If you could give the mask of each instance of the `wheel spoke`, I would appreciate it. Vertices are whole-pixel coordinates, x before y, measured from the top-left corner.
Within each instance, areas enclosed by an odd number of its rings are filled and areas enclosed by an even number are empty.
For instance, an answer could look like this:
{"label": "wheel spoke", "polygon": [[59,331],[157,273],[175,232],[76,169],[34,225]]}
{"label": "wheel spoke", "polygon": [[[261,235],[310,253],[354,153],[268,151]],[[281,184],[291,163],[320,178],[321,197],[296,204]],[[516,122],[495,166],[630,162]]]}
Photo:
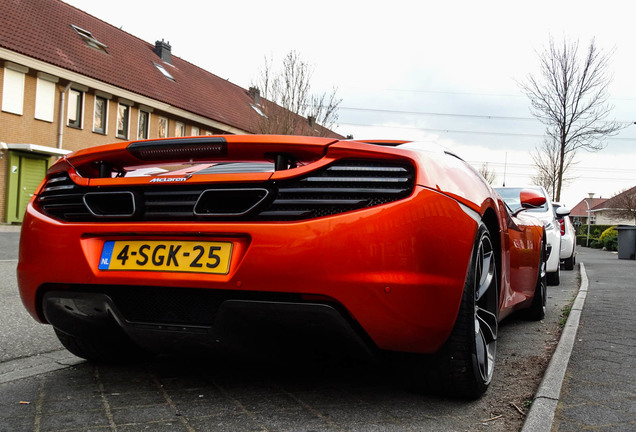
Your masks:
{"label": "wheel spoke", "polygon": [[546,276],[547,262],[546,264],[545,254],[545,250],[543,250],[541,254],[540,263],[540,277],[543,278]]}
{"label": "wheel spoke", "polygon": [[482,378],[488,383],[492,377],[492,374],[494,370],[495,344],[494,342],[487,342],[485,334],[481,331],[476,331],[475,338],[476,355],[477,357],[478,365]]}
{"label": "wheel spoke", "polygon": [[497,318],[495,314],[483,308],[477,307],[476,316],[476,321],[479,327],[479,331],[484,335],[485,340],[489,343],[493,342],[497,340],[497,333],[498,325]]}
{"label": "wheel spoke", "polygon": [[479,275],[478,283],[478,287],[476,295],[476,300],[480,299],[485,295],[487,291],[492,285],[492,280],[494,276],[494,257],[492,251],[485,253],[480,257],[480,268],[481,272]]}
{"label": "wheel spoke", "polygon": [[488,361],[487,346],[482,333],[478,330],[475,335],[475,341],[476,353],[478,364],[482,377],[485,377],[486,375],[488,365]]}

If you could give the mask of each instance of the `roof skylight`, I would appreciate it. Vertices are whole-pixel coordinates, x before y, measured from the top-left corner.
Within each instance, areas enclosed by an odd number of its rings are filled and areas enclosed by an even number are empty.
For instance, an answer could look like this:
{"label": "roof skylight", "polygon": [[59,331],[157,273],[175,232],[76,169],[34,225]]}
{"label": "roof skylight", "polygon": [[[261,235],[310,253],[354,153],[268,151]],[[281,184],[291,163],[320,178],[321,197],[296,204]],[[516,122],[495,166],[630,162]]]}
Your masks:
{"label": "roof skylight", "polygon": [[96,39],[91,33],[91,32],[83,29],[74,25],[70,25],[90,47],[94,48],[103,52],[107,53],[107,46]]}
{"label": "roof skylight", "polygon": [[250,103],[250,105],[257,113],[263,117],[267,117],[260,108],[256,105]]}
{"label": "roof skylight", "polygon": [[167,78],[173,81],[176,81],[168,71],[161,65],[153,62],[153,63],[162,74]]}

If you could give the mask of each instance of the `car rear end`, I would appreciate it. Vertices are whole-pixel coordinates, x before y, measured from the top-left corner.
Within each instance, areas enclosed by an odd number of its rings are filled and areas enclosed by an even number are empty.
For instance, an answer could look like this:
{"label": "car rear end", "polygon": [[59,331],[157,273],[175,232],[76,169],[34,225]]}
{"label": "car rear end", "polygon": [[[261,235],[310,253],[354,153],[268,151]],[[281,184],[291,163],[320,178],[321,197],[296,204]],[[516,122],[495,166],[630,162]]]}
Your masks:
{"label": "car rear end", "polygon": [[553,203],[553,207],[555,211],[555,214],[559,224],[561,240],[559,257],[566,270],[573,270],[575,262],[576,234],[576,231],[569,216],[569,210],[559,203]]}
{"label": "car rear end", "polygon": [[475,220],[459,202],[433,189],[417,154],[394,147],[400,143],[374,144],[299,137],[227,136],[129,142],[80,151],[55,163],[26,211],[22,231],[18,272],[19,289],[26,308],[38,321],[50,323],[62,334],[80,338],[117,330],[143,349],[162,351],[183,346],[233,347],[238,334],[250,335],[261,325],[271,329],[302,329],[304,334],[328,333],[369,354],[376,350],[435,352],[447,338],[458,310],[475,230]]}

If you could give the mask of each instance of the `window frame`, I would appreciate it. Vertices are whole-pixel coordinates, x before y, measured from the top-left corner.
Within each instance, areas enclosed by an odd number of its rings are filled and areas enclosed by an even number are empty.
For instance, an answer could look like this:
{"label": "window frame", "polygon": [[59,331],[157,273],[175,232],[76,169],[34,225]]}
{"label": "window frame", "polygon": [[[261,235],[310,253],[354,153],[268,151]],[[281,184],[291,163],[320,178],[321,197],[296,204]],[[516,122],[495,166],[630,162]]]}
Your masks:
{"label": "window frame", "polygon": [[76,32],[84,41],[90,47],[108,54],[107,46],[99,41],[94,37],[90,31],[81,28],[77,26],[71,24],[71,26]]}
{"label": "window frame", "polygon": [[[108,129],[108,123],[109,99],[105,97],[99,95],[95,95],[93,117],[93,125],[92,132],[100,134],[107,135]],[[98,117],[97,116],[97,109],[98,101],[103,101],[104,104],[101,119],[103,127],[100,130],[96,125]]]}
{"label": "window frame", "polygon": [[18,115],[23,115],[24,109],[24,97],[27,68],[22,69],[9,67],[6,61],[5,64],[3,77],[2,98],[2,105],[1,110],[4,112],[10,113]]}
{"label": "window frame", "polygon": [[[137,139],[149,139],[150,124],[151,114],[149,111],[143,109],[139,109],[138,114],[138,119],[137,126],[138,124],[137,135]],[[141,120],[145,115],[146,119],[145,128],[142,128]]]}
{"label": "window frame", "polygon": [[45,121],[51,123],[54,121],[55,108],[56,82],[50,79],[38,76],[36,82],[36,91],[34,111],[34,117],[36,120]]}
{"label": "window frame", "polygon": [[[68,92],[69,96],[68,98],[67,115],[67,126],[76,129],[82,129],[83,127],[84,100],[85,96],[85,92],[81,90],[73,88],[69,88]],[[75,113],[76,119],[73,121],[71,121],[71,100],[75,100]],[[71,98],[74,92],[78,94],[75,97]]]}
{"label": "window frame", "polygon": [[186,130],[185,123],[178,121],[176,121],[175,130],[175,137],[182,137],[186,136]]}
{"label": "window frame", "polygon": [[[130,128],[131,106],[122,102],[118,102],[117,111],[116,136],[118,138],[128,140],[130,135]],[[120,134],[120,122],[124,128],[124,132]],[[123,119],[121,119],[122,112],[122,108],[124,108],[125,115]]]}
{"label": "window frame", "polygon": [[[167,117],[163,117],[159,116],[158,119],[158,125],[157,134],[158,138],[165,138],[169,137],[169,120]],[[165,121],[165,133],[162,137],[161,130],[162,132],[162,123],[164,123]]]}
{"label": "window frame", "polygon": [[161,72],[163,76],[172,81],[176,81],[175,79],[164,66],[155,62],[153,62],[153,63],[157,69]]}

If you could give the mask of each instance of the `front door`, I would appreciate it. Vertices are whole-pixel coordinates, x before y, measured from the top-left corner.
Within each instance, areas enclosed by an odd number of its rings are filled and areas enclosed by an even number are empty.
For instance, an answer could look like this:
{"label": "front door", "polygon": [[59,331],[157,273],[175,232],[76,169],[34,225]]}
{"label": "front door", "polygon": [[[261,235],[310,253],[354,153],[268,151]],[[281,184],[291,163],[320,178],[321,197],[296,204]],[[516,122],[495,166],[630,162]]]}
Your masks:
{"label": "front door", "polygon": [[9,172],[7,212],[7,222],[12,223],[21,222],[29,202],[40,183],[44,179],[49,162],[49,156],[17,152],[10,152],[9,161]]}

